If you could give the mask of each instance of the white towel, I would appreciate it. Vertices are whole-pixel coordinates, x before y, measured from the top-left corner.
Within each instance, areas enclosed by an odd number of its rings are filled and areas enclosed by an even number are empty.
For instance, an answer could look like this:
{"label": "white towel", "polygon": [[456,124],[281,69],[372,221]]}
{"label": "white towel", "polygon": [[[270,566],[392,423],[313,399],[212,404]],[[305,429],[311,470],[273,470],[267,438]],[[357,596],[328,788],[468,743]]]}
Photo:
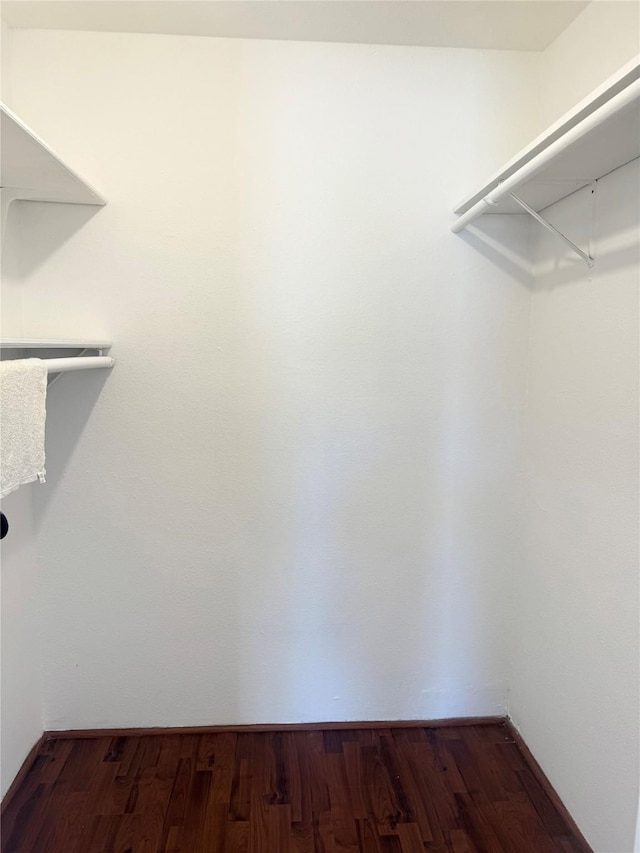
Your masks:
{"label": "white towel", "polygon": [[22,485],[37,480],[44,482],[45,470],[45,430],[47,370],[41,359],[18,359],[0,362],[0,497],[4,497]]}

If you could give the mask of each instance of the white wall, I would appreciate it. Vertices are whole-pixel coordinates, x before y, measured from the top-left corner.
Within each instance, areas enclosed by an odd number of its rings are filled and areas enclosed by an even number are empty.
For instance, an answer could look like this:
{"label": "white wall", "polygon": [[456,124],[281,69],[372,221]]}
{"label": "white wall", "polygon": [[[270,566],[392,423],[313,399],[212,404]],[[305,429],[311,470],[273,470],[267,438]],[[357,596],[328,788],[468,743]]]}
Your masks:
{"label": "white wall", "polygon": [[[549,219],[582,246],[591,243],[598,260],[591,274],[546,232],[534,225],[536,274],[532,300],[528,386],[524,560],[518,578],[519,606],[516,610],[509,710],[530,748],[597,853],[630,853],[638,804],[638,678],[640,614],[638,608],[638,259],[638,160],[599,182],[593,214],[590,190],[585,190],[545,211]],[[640,51],[638,4],[598,2],[592,3],[542,55],[540,98],[547,124]]]}
{"label": "white wall", "polygon": [[[41,651],[39,641],[39,619],[37,611],[38,569],[35,551],[35,532],[31,490],[24,489],[2,500],[1,508],[10,521],[10,532],[0,545],[1,637],[0,690],[0,719],[2,730],[0,741],[0,798],[4,795],[27,755],[44,730],[41,697]],[[0,291],[0,319],[2,336],[19,336],[23,333],[22,322],[21,293],[18,270],[19,208],[14,204],[3,241],[2,261],[2,287]],[[3,23],[1,48],[2,100],[10,103],[9,31]]]}
{"label": "white wall", "polygon": [[11,530],[0,546],[2,596],[1,619],[1,673],[2,685],[0,707],[2,730],[0,764],[0,797],[4,795],[27,755],[43,732],[41,696],[41,654],[37,605],[38,571],[35,550],[35,541],[31,493],[24,489],[2,500],[2,510],[9,520]]}
{"label": "white wall", "polygon": [[[628,853],[632,850],[638,800],[640,633],[638,558],[639,469],[638,464],[638,315],[639,211],[640,161],[636,160],[599,181],[592,240],[597,262],[593,273],[567,255],[563,246],[540,228],[536,251],[538,269],[532,301],[527,419],[527,470],[529,487],[525,512],[526,529],[510,689],[510,713],[532,751],[597,853]],[[591,193],[587,188],[547,210],[550,221],[586,246],[591,228]]]}
{"label": "white wall", "polygon": [[[448,231],[451,206],[473,181],[523,145],[536,128],[526,100],[534,96],[536,55],[432,49],[233,41],[153,36],[25,31],[14,33],[12,70],[13,106],[110,199],[102,211],[25,204],[23,255],[25,321],[31,333],[112,335],[117,364],[111,375],[64,376],[50,391],[47,486],[34,490],[43,578],[44,698],[46,728],[307,720],[420,718],[504,712],[508,661],[504,640],[508,584],[518,552],[519,463],[528,304],[525,219],[488,223],[486,250],[478,237],[459,238]],[[490,242],[508,243],[511,255],[503,259]]]}
{"label": "white wall", "polygon": [[542,54],[539,108],[540,131],[554,122],[640,52],[640,4],[633,0],[593,0]]}
{"label": "white wall", "polygon": [[4,21],[0,21],[0,89],[1,99],[7,103],[10,98],[10,31]]}

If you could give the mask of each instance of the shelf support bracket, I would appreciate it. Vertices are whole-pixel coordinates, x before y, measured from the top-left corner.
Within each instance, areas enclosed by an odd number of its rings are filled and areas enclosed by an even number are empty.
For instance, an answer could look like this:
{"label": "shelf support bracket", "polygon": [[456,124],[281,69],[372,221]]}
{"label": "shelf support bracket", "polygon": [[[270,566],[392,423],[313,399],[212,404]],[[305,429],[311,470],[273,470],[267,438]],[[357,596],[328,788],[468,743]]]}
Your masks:
{"label": "shelf support bracket", "polygon": [[[58,380],[62,374],[58,373],[48,379],[48,388]],[[79,353],[77,357],[81,357],[94,348],[82,348]],[[103,350],[96,350],[101,355],[103,354]]]}
{"label": "shelf support bracket", "polygon": [[536,211],[514,193],[508,193],[511,198],[545,228],[565,243],[575,253],[584,261],[589,269],[593,268],[595,263],[595,259],[581,249],[543,217]]}

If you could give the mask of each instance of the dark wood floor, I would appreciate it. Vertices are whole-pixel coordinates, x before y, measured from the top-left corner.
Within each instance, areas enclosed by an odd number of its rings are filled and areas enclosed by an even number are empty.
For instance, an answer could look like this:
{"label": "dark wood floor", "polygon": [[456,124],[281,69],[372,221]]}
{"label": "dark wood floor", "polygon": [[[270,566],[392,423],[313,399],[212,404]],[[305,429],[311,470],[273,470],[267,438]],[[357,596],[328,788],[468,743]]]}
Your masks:
{"label": "dark wood floor", "polygon": [[532,774],[504,724],[462,727],[231,733],[49,740],[43,745],[29,774],[7,807],[4,817],[1,850],[5,853],[277,853],[414,853],[427,850],[463,853],[583,853],[587,850],[573,835]]}

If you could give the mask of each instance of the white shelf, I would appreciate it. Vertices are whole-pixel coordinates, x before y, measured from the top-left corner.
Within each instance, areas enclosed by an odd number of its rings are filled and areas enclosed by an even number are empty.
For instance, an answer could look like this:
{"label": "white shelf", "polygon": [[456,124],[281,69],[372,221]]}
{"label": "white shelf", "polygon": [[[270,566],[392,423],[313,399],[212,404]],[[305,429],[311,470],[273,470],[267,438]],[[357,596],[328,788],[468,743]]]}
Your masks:
{"label": "white shelf", "polygon": [[0,103],[1,124],[0,129],[2,146],[1,157],[1,187],[14,199],[96,205],[105,205],[105,201],[97,192],[68,166],[26,125],[7,107]]}
{"label": "white shelf", "polygon": [[513,192],[535,211],[541,211],[559,200],[640,156],[640,56],[628,64],[513,158],[484,184],[459,203],[454,212],[462,218],[454,222],[452,230],[457,231],[484,213],[503,214],[522,213],[523,208],[510,198],[509,193]]}
{"label": "white shelf", "polygon": [[59,349],[74,349],[81,350],[85,349],[98,350],[110,349],[112,341],[90,339],[92,340],[68,339],[46,339],[24,338],[5,338],[0,341],[0,349],[6,349],[35,350],[44,349],[48,350]]}

